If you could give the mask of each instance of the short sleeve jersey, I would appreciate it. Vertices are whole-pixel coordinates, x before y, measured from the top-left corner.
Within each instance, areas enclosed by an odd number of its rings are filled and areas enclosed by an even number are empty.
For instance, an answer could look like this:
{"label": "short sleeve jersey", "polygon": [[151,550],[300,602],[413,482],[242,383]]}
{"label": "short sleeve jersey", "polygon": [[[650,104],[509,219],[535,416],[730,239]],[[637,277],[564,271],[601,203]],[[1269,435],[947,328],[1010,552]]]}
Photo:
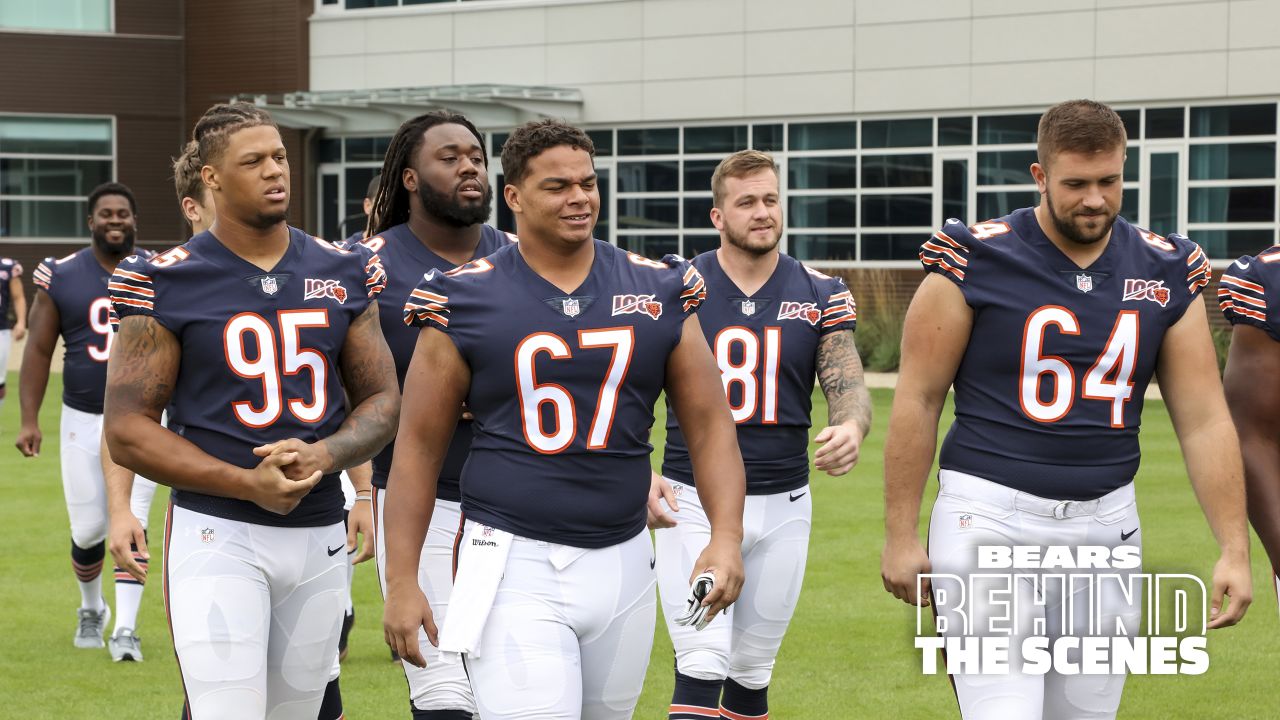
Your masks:
{"label": "short sleeve jersey", "polygon": [[[403,310],[410,294],[422,280],[424,275],[431,270],[447,271],[455,265],[431,251],[412,233],[407,224],[399,224],[376,236],[364,239],[361,244],[377,253],[382,260],[387,276],[386,287],[378,297],[382,330],[393,356],[399,382],[402,387],[420,330],[405,323]],[[470,447],[472,432],[470,420],[460,420],[453,436],[437,487],[437,498],[456,502],[460,500],[459,478]],[[513,236],[486,225],[481,228],[481,239],[471,259],[483,258],[515,240]],[[394,450],[394,441],[373,458],[373,485],[382,488],[386,487]]]}
{"label": "short sleeve jersey", "polygon": [[532,271],[514,243],[485,258],[444,273],[430,272],[412,295],[404,311],[409,322],[446,333],[472,371],[467,403],[475,417],[473,443],[462,476],[462,511],[466,517],[528,538],[585,548],[608,547],[644,531],[652,446],[647,442],[654,419],[653,406],[664,385],[667,359],[680,340],[683,323],[704,298],[704,283],[695,269],[684,260],[652,261],[596,240],[593,265],[582,286],[567,294]]}
{"label": "short sleeve jersey", "polygon": [[[9,318],[12,309],[11,290],[11,281],[15,278],[22,276],[24,267],[14,259],[0,257],[0,331],[11,329],[14,321]],[[0,368],[1,373],[4,368]]]}
{"label": "short sleeve jersey", "polygon": [[[63,381],[63,403],[78,411],[102,415],[107,365],[112,339],[108,285],[111,275],[97,260],[91,247],[87,247],[60,259],[45,258],[32,274],[33,283],[48,295],[59,313],[59,330],[64,342]],[[138,249],[139,257],[150,257],[151,252]]]}
{"label": "short sleeve jersey", "polygon": [[[771,277],[751,297],[742,292],[720,266],[717,252],[710,251],[691,260],[707,284],[707,298],[698,311],[699,322],[715,356],[737,430],[738,443],[743,456],[749,495],[789,492],[807,484],[809,474],[808,442],[817,350],[823,335],[856,328],[856,304],[843,280],[818,273],[783,253]],[[688,484],[696,484],[686,442],[674,412],[668,403],[667,434],[663,465],[663,476]]]}
{"label": "short sleeve jersey", "polygon": [[[312,443],[334,434],[345,418],[345,394],[340,372],[340,357],[349,327],[375,299],[386,279],[379,258],[365,247],[343,250],[289,227],[289,247],[277,265],[268,272],[235,255],[208,231],[150,261],[135,257],[120,263],[110,285],[112,308],[121,321],[135,314],[151,317],[175,336],[182,350],[173,393],[169,428],[214,457],[245,469],[261,463],[252,448],[290,437]],[[343,498],[337,473],[324,477],[290,514],[274,514],[248,501],[174,489],[173,503],[192,511],[258,524],[277,526],[322,526],[342,521]]]}
{"label": "short sleeve jersey", "polygon": [[1280,247],[1271,247],[1253,256],[1242,256],[1225,270],[1219,281],[1218,296],[1219,306],[1230,324],[1248,324],[1263,330],[1274,340],[1280,341]]}
{"label": "short sleeve jersey", "polygon": [[1144,395],[1155,369],[1164,336],[1209,282],[1210,266],[1199,246],[1182,236],[1161,237],[1117,218],[1105,251],[1084,270],[1057,249],[1041,230],[1033,209],[1022,209],[1006,217],[968,227],[953,219],[924,243],[919,257],[927,271],[937,273],[958,285],[973,313],[972,333],[955,378],[955,420],[939,455],[941,467],[971,474],[1043,497],[1066,500],[1090,500],[1131,482],[1140,462],[1138,435]]}

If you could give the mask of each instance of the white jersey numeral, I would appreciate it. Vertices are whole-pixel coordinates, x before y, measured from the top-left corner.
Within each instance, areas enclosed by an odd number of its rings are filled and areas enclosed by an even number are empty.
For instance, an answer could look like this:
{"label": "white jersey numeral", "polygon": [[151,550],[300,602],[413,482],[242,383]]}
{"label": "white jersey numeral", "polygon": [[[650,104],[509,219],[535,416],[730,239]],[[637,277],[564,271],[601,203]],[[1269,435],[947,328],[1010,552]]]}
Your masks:
{"label": "white jersey numeral", "polygon": [[[760,410],[762,423],[772,424],[777,422],[778,408],[778,374],[781,350],[781,327],[764,327],[763,340],[748,328],[737,326],[729,326],[720,331],[715,338],[713,350],[720,370],[723,387],[730,404],[733,420],[737,423],[747,422]],[[734,384],[740,385],[741,402],[736,405],[732,402],[730,390]],[[734,364],[732,358],[735,344],[740,348],[741,363]],[[756,374],[763,367],[763,376],[759,381]]]}
{"label": "white jersey numeral", "polygon": [[86,344],[86,351],[91,359],[98,362],[106,362],[109,357],[113,339],[113,334],[110,322],[110,300],[106,297],[94,299],[89,308],[88,318],[91,329],[96,333],[102,336],[102,343],[100,347],[92,344]]}
{"label": "white jersey numeral", "polygon": [[[262,387],[262,404],[256,407],[253,401],[232,401],[233,412],[238,421],[249,427],[258,428],[269,426],[278,419],[286,405],[292,415],[302,422],[313,423],[323,418],[327,407],[326,389],[328,366],[325,357],[314,349],[301,346],[301,331],[305,328],[328,328],[327,309],[285,310],[277,312],[282,342],[278,348],[273,327],[266,319],[256,313],[241,313],[231,318],[224,328],[224,344],[227,364],[234,373],[243,378],[260,380]],[[282,391],[282,375],[295,375],[304,370],[310,370],[312,397],[309,402],[302,398],[290,398],[286,404]],[[255,356],[250,360],[245,340],[252,335]]]}
{"label": "white jersey numeral", "polygon": [[[552,333],[540,332],[528,336],[517,345],[515,356],[518,398],[524,435],[529,446],[542,454],[560,453],[571,444],[577,432],[574,399],[567,389],[555,383],[538,383],[535,369],[537,354],[545,352],[553,359],[571,359],[573,353],[565,340]],[[602,449],[607,446],[619,399],[619,391],[625,380],[634,348],[634,335],[631,327],[605,329],[581,330],[578,334],[579,349],[609,348],[613,350],[609,365],[598,392],[595,412],[588,430],[587,448]],[[543,423],[542,411],[545,404],[550,404],[554,418],[554,430],[548,432]]]}
{"label": "white jersey numeral", "polygon": [[[1026,322],[1022,349],[1019,399],[1022,410],[1031,419],[1041,422],[1056,422],[1066,415],[1073,405],[1076,389],[1074,372],[1071,365],[1059,356],[1043,354],[1044,337],[1051,326],[1063,335],[1079,335],[1081,331],[1078,320],[1072,311],[1060,306],[1044,306],[1031,313]],[[1140,319],[1137,311],[1120,311],[1105,347],[1085,376],[1080,396],[1085,399],[1109,401],[1111,405],[1111,427],[1123,427],[1124,404],[1132,397],[1138,345]],[[1042,400],[1041,387],[1047,378],[1052,381],[1052,393],[1048,400]]]}

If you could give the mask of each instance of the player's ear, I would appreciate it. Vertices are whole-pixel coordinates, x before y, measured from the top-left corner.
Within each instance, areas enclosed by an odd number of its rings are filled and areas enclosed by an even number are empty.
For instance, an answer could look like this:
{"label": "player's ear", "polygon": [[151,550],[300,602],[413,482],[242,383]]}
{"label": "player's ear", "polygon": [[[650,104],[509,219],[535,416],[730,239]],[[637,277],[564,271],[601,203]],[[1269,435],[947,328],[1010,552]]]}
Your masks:
{"label": "player's ear", "polygon": [[503,196],[508,206],[514,214],[522,212],[521,208],[518,188],[512,184],[505,184],[503,190]]}
{"label": "player's ear", "polygon": [[402,173],[402,186],[411,193],[416,193],[418,186],[418,178],[414,169],[406,167]]}
{"label": "player's ear", "polygon": [[220,185],[218,179],[216,169],[211,165],[203,165],[200,172],[202,181],[212,191],[216,191],[220,189]]}
{"label": "player's ear", "polygon": [[1037,187],[1039,193],[1045,193],[1047,186],[1047,173],[1043,165],[1038,162],[1031,164],[1030,170]]}
{"label": "player's ear", "polygon": [[194,199],[190,197],[183,197],[180,201],[180,207],[184,217],[189,223],[193,223],[199,219],[199,215],[196,208],[196,203]]}
{"label": "player's ear", "polygon": [[722,211],[717,207],[713,206],[710,211],[710,218],[713,225],[717,230],[724,230],[724,216]]}

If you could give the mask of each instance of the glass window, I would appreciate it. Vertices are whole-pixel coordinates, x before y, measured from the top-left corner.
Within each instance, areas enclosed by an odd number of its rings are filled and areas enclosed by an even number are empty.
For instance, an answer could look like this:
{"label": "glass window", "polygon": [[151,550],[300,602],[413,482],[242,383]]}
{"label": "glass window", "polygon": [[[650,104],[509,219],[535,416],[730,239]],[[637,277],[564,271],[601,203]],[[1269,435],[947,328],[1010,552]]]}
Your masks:
{"label": "glass window", "polygon": [[715,160],[689,160],[683,162],[683,172],[684,190],[689,191],[697,191],[710,190],[712,176],[719,161]]}
{"label": "glass window", "polygon": [[112,31],[111,0],[0,0],[0,27],[7,28],[59,31],[108,32]]}
{"label": "glass window", "polygon": [[1181,107],[1173,108],[1154,108],[1146,110],[1146,139],[1163,138],[1180,138],[1184,136],[1184,120],[1185,110]]}
{"label": "glass window", "polygon": [[318,147],[319,162],[340,162],[342,159],[342,140],[339,138],[326,138],[320,139]]}
{"label": "glass window", "polygon": [[390,142],[390,137],[363,137],[359,138],[345,138],[345,158],[347,162],[384,161]]}
{"label": "glass window", "polygon": [[[320,236],[332,242],[345,239],[337,235],[337,226],[340,220],[338,207],[339,203],[338,180],[338,174],[325,172],[320,178]],[[506,208],[504,201],[498,200],[499,208]]]}
{"label": "glass window", "polygon": [[398,0],[345,0],[345,5],[346,9],[359,9],[381,7],[393,7],[399,4]]}
{"label": "glass window", "polygon": [[112,129],[110,120],[103,119],[19,117],[0,117],[0,153],[103,155],[109,157],[112,153]]}
{"label": "glass window", "polygon": [[1233,259],[1245,255],[1253,255],[1275,243],[1275,232],[1269,229],[1223,229],[1221,230],[1198,230],[1191,234],[1193,240],[1198,243],[1211,258],[1222,259]]}
{"label": "glass window", "polygon": [[856,122],[792,123],[789,127],[789,150],[794,151],[807,150],[852,149],[856,146]]}
{"label": "glass window", "polygon": [[712,230],[714,226],[711,221],[710,212],[713,206],[713,199],[709,196],[704,197],[687,197],[683,200],[684,214],[684,229],[689,230],[695,230],[699,229]]}
{"label": "glass window", "polygon": [[685,127],[684,146],[684,153],[716,153],[726,154],[747,148],[747,128],[744,124],[737,126],[701,127]]}
{"label": "glass window", "polygon": [[1116,111],[1122,121],[1128,139],[1132,141],[1140,139],[1141,128],[1140,117],[1140,110],[1122,110]]}
{"label": "glass window", "polygon": [[1140,148],[1135,145],[1126,146],[1126,152],[1122,178],[1125,181],[1138,181],[1140,172],[1141,152]]}
{"label": "glass window", "polygon": [[961,117],[938,118],[938,143],[945,146],[956,145],[971,145],[973,141],[972,136],[972,117],[965,116]]}
{"label": "glass window", "polygon": [[801,260],[856,260],[857,243],[856,236],[849,234],[801,234],[788,236],[788,249],[791,256]]}
{"label": "glass window", "polygon": [[92,189],[100,184],[112,180],[112,160],[66,160],[38,158],[0,158],[0,195],[50,195],[87,196]]}
{"label": "glass window", "polygon": [[1177,152],[1152,152],[1150,162],[1150,174],[1149,184],[1150,196],[1148,226],[1150,230],[1161,235],[1166,235],[1177,230],[1177,222],[1179,195],[1179,174],[1178,169],[1179,157]]}
{"label": "glass window", "polygon": [[1127,220],[1131,222],[1137,222],[1140,194],[1140,190],[1136,189],[1127,189],[1123,191],[1122,199],[1122,203],[1119,214]]}
{"label": "glass window", "polygon": [[930,226],[932,222],[932,194],[902,194],[900,195],[863,195],[862,200],[862,226],[867,227],[904,226]]}
{"label": "glass window", "polygon": [[88,215],[87,200],[29,200],[8,199],[0,201],[0,237],[79,237],[85,233],[85,219]]}
{"label": "glass window", "polygon": [[862,157],[862,181],[864,187],[920,187],[932,185],[932,168],[933,156],[928,154],[880,155],[864,155]]}
{"label": "glass window", "polygon": [[1037,191],[1004,191],[1002,192],[978,192],[977,197],[978,211],[976,217],[986,220],[1002,217],[1019,208],[1038,206],[1041,197]]}
{"label": "glass window", "polygon": [[1031,184],[1035,181],[1030,172],[1030,165],[1037,161],[1036,150],[1021,150],[1019,151],[991,151],[978,153],[977,182],[978,186],[991,185]]}
{"label": "glass window", "polygon": [[914,260],[918,258],[921,246],[929,234],[905,233],[865,233],[861,234],[862,242],[862,260]]}
{"label": "glass window", "polygon": [[684,237],[684,246],[682,256],[686,258],[691,258],[703,253],[720,248],[720,238],[718,234],[713,235],[701,234],[686,234]]}
{"label": "glass window", "polygon": [[370,182],[380,171],[380,167],[346,167],[345,172],[345,195],[339,232],[340,237],[344,238],[356,232],[364,230],[367,224],[367,217],[364,212],[364,197]]}
{"label": "glass window", "polygon": [[1276,147],[1275,143],[1242,143],[1244,144],[1190,145],[1190,180],[1224,179],[1275,178]]}
{"label": "glass window", "polygon": [[966,223],[970,223],[968,208],[968,161],[964,159],[943,160],[942,194],[944,218],[956,218]]}
{"label": "glass window", "polygon": [[793,158],[788,161],[788,187],[794,189],[853,188],[857,186],[857,158],[852,156],[838,156],[840,157]]}
{"label": "glass window", "polygon": [[867,148],[917,147],[928,147],[933,145],[933,121],[930,117],[916,119],[888,120],[871,120],[863,122],[863,138],[862,147]]}
{"label": "glass window", "polygon": [[1248,222],[1271,222],[1275,220],[1275,186],[1257,187],[1193,187],[1189,189],[1189,221],[1193,223]]}
{"label": "glass window", "polygon": [[[586,133],[592,141],[595,151],[595,156],[611,156],[613,153],[613,130],[590,130]],[[503,142],[505,142],[506,136],[504,133],[503,138]]]}
{"label": "glass window", "polygon": [[504,144],[509,137],[509,133],[493,133],[491,141],[491,145],[489,149],[491,156],[495,157],[499,157]]}
{"label": "glass window", "polygon": [[620,162],[617,166],[618,192],[626,192],[678,191],[679,187],[679,162],[675,160],[670,161]]}
{"label": "glass window", "polygon": [[625,229],[669,228],[674,229],[679,228],[679,199],[674,198],[621,198],[617,199],[618,211],[618,228]]}
{"label": "glass window", "polygon": [[854,228],[857,223],[856,198],[849,196],[808,196],[802,197],[792,196],[789,201],[788,226],[794,228],[833,227]]}
{"label": "glass window", "polygon": [[633,235],[619,234],[617,240],[618,247],[655,260],[660,259],[668,254],[675,254],[679,252],[679,238],[675,235]]}
{"label": "glass window", "polygon": [[780,152],[784,150],[783,135],[783,126],[779,124],[757,124],[752,127],[752,146],[756,149],[768,152]]}
{"label": "glass window", "polygon": [[1191,107],[1191,136],[1196,137],[1236,135],[1276,135],[1276,105],[1272,103],[1257,105],[1245,105],[1210,107]]}
{"label": "glass window", "polygon": [[[505,232],[515,233],[516,229],[514,217],[514,214],[506,202],[504,193],[500,191],[505,185],[505,177],[500,172],[497,176],[493,184],[497,196],[496,205],[496,224],[497,228]],[[602,211],[604,206],[602,198]]]}
{"label": "glass window", "polygon": [[679,150],[679,128],[647,128],[618,130],[618,155],[638,155],[677,154]]}
{"label": "glass window", "polygon": [[997,144],[1032,143],[1036,142],[1038,121],[1040,116],[1035,114],[1026,114],[1022,115],[984,116],[978,118],[978,144]]}

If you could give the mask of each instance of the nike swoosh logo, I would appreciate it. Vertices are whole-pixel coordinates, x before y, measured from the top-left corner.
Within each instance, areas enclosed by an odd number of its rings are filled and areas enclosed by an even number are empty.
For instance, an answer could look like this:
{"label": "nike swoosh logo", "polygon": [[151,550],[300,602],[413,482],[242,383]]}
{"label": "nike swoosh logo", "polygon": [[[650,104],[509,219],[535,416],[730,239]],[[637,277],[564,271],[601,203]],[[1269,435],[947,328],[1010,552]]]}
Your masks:
{"label": "nike swoosh logo", "polygon": [[333,548],[327,548],[327,552],[330,557],[335,555],[345,547],[342,545],[337,546],[339,547]]}
{"label": "nike swoosh logo", "polygon": [[798,494],[789,494],[789,501],[794,502],[804,496],[808,492],[801,492]]}
{"label": "nike swoosh logo", "polygon": [[1237,266],[1242,269],[1247,269],[1251,263],[1243,263],[1238,259],[1233,263]]}
{"label": "nike swoosh logo", "polygon": [[1122,530],[1121,535],[1121,542],[1128,540],[1133,534],[1137,532],[1138,529],[1135,529],[1128,532],[1127,533]]}

